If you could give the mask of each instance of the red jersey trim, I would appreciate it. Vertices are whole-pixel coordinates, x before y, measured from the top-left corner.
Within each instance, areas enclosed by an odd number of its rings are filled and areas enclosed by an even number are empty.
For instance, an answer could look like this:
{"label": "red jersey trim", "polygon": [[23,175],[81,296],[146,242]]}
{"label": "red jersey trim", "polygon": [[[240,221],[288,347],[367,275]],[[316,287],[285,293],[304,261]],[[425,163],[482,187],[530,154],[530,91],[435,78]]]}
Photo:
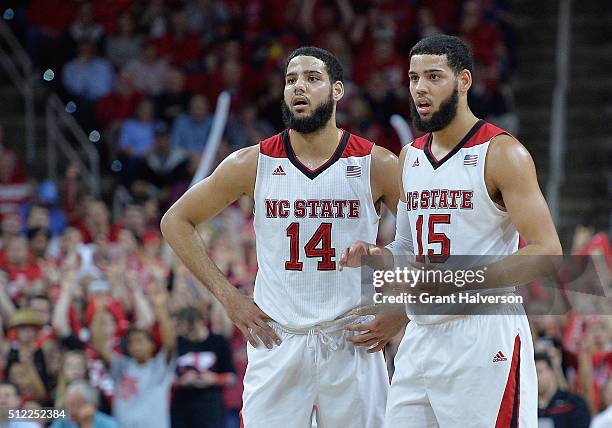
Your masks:
{"label": "red jersey trim", "polygon": [[521,340],[518,333],[515,338],[513,353],[509,372],[506,385],[498,412],[495,428],[519,428],[520,390],[520,358]]}
{"label": "red jersey trim", "polygon": [[486,122],[466,143],[462,148],[469,148],[477,146],[485,143],[489,141],[493,138],[499,135],[504,134],[512,136],[509,132],[492,124]]}
{"label": "red jersey trim", "polygon": [[411,146],[415,148],[420,150],[424,150],[425,145],[429,134],[425,134],[420,137],[416,138],[412,143]]}
{"label": "red jersey trim", "polygon": [[287,158],[287,152],[286,152],[281,133],[279,133],[260,142],[259,147],[260,153],[270,157],[277,158]]}
{"label": "red jersey trim", "polygon": [[364,157],[370,155],[374,146],[373,142],[361,137],[351,134],[348,143],[341,156],[342,158],[353,157]]}
{"label": "red jersey trim", "polygon": [[346,147],[351,136],[350,132],[344,131],[340,141],[333,155],[323,164],[314,170],[309,168],[300,161],[295,154],[291,145],[290,139],[289,130],[286,130],[281,134],[287,156],[290,162],[307,177],[312,180],[322,173],[335,163],[340,159]]}

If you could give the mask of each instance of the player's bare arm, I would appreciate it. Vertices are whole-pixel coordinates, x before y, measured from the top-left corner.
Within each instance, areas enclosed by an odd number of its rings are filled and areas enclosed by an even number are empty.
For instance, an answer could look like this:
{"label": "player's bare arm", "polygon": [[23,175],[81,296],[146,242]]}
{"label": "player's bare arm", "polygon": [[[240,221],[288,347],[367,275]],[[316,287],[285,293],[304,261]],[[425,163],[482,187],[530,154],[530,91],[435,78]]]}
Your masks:
{"label": "player's bare arm", "polygon": [[[535,166],[532,158],[524,146],[514,138],[508,135],[499,135],[493,139],[487,154],[485,166],[485,181],[490,197],[507,211],[512,222],[527,245],[511,256],[489,266],[486,281],[481,287],[498,288],[525,284],[531,282],[552,267],[550,256],[558,256],[562,254],[562,248],[547,204],[538,184]],[[530,257],[515,257],[520,255]]]}
{"label": "player's bare arm", "polygon": [[224,160],[211,175],[190,189],[166,212],[161,221],[160,227],[164,237],[184,264],[195,276],[223,305],[229,316],[252,346],[257,347],[256,337],[260,338],[267,347],[271,347],[273,342],[280,343],[280,339],[269,326],[266,321],[269,317],[255,305],[251,298],[243,295],[232,285],[209,257],[207,249],[197,231],[195,226],[209,221],[226,207],[244,195],[253,197],[259,147],[252,146],[237,151]]}

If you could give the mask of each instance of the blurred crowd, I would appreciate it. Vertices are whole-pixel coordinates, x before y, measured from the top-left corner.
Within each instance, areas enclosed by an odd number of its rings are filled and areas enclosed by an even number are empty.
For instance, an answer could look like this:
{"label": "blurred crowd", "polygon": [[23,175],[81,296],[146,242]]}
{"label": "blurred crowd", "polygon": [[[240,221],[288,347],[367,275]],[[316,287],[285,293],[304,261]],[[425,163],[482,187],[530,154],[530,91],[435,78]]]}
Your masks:
{"label": "blurred crowd", "polygon": [[[112,184],[99,200],[83,187],[78,165],[67,165],[61,181],[34,181],[22,164],[13,141],[7,141],[0,125],[0,346],[0,428],[9,426],[6,409],[52,407],[66,409],[70,417],[53,423],[53,427],[238,427],[246,356],[245,343],[220,306],[165,247],[159,231],[160,214],[185,191],[201,157],[212,127],[212,113],[220,91],[231,94],[231,111],[217,158],[283,130],[280,105],[284,83],[283,66],[284,56],[299,45],[314,44],[336,53],[345,70],[346,96],[338,106],[338,124],[398,153],[401,146],[388,118],[396,112],[409,119],[409,94],[407,88],[408,50],[419,38],[439,32],[458,34],[471,44],[476,62],[470,105],[477,115],[517,132],[518,125],[507,88],[515,62],[512,15],[502,0],[300,0],[78,0],[31,0],[16,10],[15,28],[38,71],[55,70],[54,88],[77,107],[74,115],[87,133],[98,129],[103,137],[97,143],[105,179]],[[553,421],[553,427],[588,427],[592,416],[612,419],[612,328],[609,317],[568,315],[534,317],[532,323],[538,358],[541,417]],[[252,203],[244,198],[199,230],[215,262],[237,288],[251,295],[257,266],[252,220]],[[581,229],[574,251],[600,251],[612,258],[606,236]],[[128,202],[111,213],[110,196],[117,186],[127,189]],[[395,222],[388,218],[381,227],[381,243],[392,240]],[[386,348],[391,373],[392,361],[400,336]]]}

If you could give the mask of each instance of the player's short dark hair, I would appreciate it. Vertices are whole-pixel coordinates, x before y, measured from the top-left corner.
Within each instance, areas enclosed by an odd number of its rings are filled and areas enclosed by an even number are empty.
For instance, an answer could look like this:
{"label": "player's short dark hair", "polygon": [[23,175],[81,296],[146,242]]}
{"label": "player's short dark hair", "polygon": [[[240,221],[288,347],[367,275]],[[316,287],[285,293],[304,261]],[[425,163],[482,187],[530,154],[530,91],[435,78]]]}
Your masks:
{"label": "player's short dark hair", "polygon": [[446,55],[449,67],[457,74],[463,70],[467,70],[473,72],[474,62],[472,53],[470,48],[463,40],[458,37],[441,34],[437,34],[423,39],[413,46],[409,55],[410,58],[415,55]]}
{"label": "player's short dark hair", "polygon": [[534,355],[534,359],[536,363],[539,361],[543,361],[552,369],[553,367],[552,362],[549,356],[546,352],[536,352]]}
{"label": "player's short dark hair", "polygon": [[305,46],[297,49],[290,53],[286,60],[284,69],[285,75],[289,63],[292,59],[298,56],[311,56],[320,59],[325,64],[327,72],[330,78],[331,83],[335,83],[337,80],[343,82],[343,68],[336,56],[324,49],[312,46]]}

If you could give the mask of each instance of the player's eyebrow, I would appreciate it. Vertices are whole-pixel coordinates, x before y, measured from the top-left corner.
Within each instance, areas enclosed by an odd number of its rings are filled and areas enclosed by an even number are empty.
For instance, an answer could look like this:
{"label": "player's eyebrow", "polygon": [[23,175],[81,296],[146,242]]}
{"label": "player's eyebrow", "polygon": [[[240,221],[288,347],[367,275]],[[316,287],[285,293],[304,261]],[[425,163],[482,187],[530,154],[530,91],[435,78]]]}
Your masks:
{"label": "player's eyebrow", "polygon": [[[305,70],[304,69],[303,74],[317,74],[322,76],[323,75],[322,72],[321,72],[317,70]],[[288,72],[287,74],[286,72],[286,77],[291,76],[295,76],[299,73],[295,72]]]}
{"label": "player's eyebrow", "polygon": [[[445,72],[446,70],[442,68],[430,68],[432,69],[427,69],[422,71],[422,75],[423,74],[438,72]],[[411,69],[408,73],[410,75],[414,75],[419,74]]]}

